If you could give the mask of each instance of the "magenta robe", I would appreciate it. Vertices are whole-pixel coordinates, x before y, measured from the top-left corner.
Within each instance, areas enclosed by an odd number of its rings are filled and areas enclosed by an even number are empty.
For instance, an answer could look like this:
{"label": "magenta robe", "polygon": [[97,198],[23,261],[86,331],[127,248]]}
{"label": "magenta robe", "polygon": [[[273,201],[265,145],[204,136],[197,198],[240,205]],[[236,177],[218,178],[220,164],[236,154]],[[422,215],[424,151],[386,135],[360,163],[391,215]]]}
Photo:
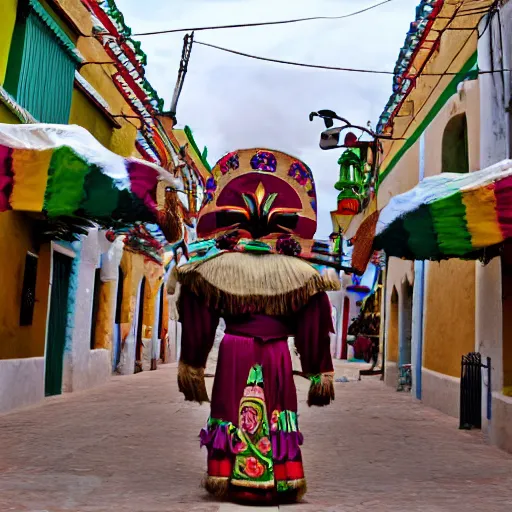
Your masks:
{"label": "magenta robe", "polygon": [[[326,293],[322,292],[312,297],[306,305],[295,314],[285,317],[251,314],[224,317],[226,324],[225,335],[220,345],[216,372],[211,400],[211,413],[207,428],[201,431],[201,445],[208,448],[208,476],[212,479],[227,479],[255,492],[268,491],[273,480],[273,491],[286,491],[297,487],[304,479],[300,446],[303,440],[297,421],[297,397],[292,368],[292,363],[287,340],[289,336],[294,336],[304,375],[315,376],[334,371],[330,350],[330,333],[334,331],[332,323],[331,306]],[[181,291],[179,306],[182,325],[181,362],[195,368],[204,368],[214,340],[220,314],[208,308],[201,299],[183,287]],[[261,397],[266,417],[258,438],[259,444],[251,449],[261,457],[260,466],[257,457],[245,457],[244,465],[237,462],[237,448],[241,442],[236,429],[245,429],[244,422],[241,400],[257,388],[249,386],[248,377],[255,364],[262,368]],[[257,434],[241,432],[245,441]],[[271,442],[265,441],[267,429]]]}

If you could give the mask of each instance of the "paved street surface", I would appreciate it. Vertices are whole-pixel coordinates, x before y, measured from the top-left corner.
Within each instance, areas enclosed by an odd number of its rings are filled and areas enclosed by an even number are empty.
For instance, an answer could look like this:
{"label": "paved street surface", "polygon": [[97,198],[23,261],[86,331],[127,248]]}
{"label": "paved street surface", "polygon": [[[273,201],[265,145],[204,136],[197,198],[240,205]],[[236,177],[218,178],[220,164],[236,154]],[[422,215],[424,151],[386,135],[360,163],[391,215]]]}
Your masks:
{"label": "paved street surface", "polygon": [[[198,448],[197,434],[207,419],[208,407],[184,403],[175,388],[176,367],[167,365],[154,372],[146,372],[128,377],[116,377],[107,385],[91,391],[49,399],[42,405],[0,416],[0,511],[151,512],[175,511],[200,512],[221,512],[253,509],[213,501],[199,486],[206,454]],[[305,404],[307,382],[299,378],[301,406],[300,423],[305,436],[304,457],[309,489],[304,503],[280,508],[292,512],[377,511],[409,512],[470,511],[500,512],[512,510],[512,457],[484,444],[478,434],[458,431],[456,421],[412,402],[409,397],[384,387],[377,377],[358,382],[354,378],[354,366],[339,366],[336,375],[349,377],[349,383],[336,383],[336,402],[327,409],[308,409]]]}

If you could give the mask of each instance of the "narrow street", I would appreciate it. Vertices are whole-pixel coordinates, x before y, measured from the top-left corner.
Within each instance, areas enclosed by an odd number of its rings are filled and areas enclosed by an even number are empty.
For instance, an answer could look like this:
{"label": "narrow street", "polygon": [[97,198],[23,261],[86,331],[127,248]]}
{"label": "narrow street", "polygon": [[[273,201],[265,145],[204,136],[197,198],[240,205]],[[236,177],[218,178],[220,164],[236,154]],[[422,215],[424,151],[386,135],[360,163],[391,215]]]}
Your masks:
{"label": "narrow street", "polygon": [[[175,511],[199,512],[239,510],[238,506],[214,502],[198,485],[204,470],[205,453],[198,449],[197,434],[208,416],[208,407],[184,403],[177,390],[175,365],[167,365],[156,371],[125,377],[115,377],[106,385],[91,391],[49,399],[42,405],[0,416],[0,511],[152,512]],[[354,367],[338,366],[337,376],[348,376],[349,383],[336,383],[337,398],[333,405],[323,410],[305,407],[307,382],[300,378],[301,426],[305,436],[304,455],[309,491],[303,503],[282,508],[302,512],[379,510],[384,511],[456,511],[465,510],[493,512],[510,511],[512,506],[512,457],[482,443],[479,433],[459,431],[455,420],[416,404],[407,396],[384,387],[377,377],[357,382]]]}

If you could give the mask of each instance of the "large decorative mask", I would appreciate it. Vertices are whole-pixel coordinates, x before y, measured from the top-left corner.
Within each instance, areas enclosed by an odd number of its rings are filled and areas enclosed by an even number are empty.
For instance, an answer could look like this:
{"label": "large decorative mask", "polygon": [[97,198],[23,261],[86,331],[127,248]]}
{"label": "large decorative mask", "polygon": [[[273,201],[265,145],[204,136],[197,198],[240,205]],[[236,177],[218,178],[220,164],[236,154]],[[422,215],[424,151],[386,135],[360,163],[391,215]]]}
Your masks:
{"label": "large decorative mask", "polygon": [[276,240],[287,240],[288,245],[299,240],[313,240],[317,225],[315,185],[311,171],[303,162],[285,153],[263,149],[247,149],[230,153],[223,157],[212,170],[212,175],[207,181],[205,199],[199,215],[197,230],[199,239],[218,239],[224,235],[236,232],[239,239],[257,240],[275,245]]}

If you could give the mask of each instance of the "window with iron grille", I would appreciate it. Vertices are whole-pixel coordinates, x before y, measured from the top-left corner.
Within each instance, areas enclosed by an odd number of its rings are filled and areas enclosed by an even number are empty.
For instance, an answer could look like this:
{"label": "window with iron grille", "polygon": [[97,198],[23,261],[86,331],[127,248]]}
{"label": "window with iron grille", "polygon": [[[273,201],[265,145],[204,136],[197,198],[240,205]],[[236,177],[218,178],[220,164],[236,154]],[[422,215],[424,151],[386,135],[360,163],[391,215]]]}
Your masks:
{"label": "window with iron grille", "polygon": [[20,326],[28,326],[32,325],[35,302],[36,285],[37,273],[38,257],[30,253],[27,253],[25,261],[25,266],[22,291],[20,313],[20,317],[19,322]]}
{"label": "window with iron grille", "polygon": [[4,87],[20,105],[27,109],[38,121],[48,123],[67,124],[69,119],[76,67],[81,60],[73,42],[37,0],[19,0],[17,18],[10,50]]}

